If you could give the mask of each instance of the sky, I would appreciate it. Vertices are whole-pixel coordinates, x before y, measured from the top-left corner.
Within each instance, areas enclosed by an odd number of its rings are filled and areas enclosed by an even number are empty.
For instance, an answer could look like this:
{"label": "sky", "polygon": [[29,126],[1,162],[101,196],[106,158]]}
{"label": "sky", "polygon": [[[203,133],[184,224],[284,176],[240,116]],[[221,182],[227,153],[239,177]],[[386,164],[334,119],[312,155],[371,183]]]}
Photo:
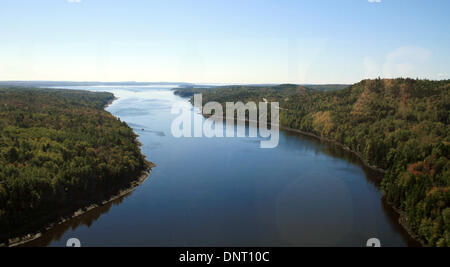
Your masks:
{"label": "sky", "polygon": [[450,78],[450,1],[444,0],[198,0],[0,0],[0,80],[109,81],[128,81],[214,83],[354,83],[367,78],[388,78],[401,77],[424,78],[435,80]]}

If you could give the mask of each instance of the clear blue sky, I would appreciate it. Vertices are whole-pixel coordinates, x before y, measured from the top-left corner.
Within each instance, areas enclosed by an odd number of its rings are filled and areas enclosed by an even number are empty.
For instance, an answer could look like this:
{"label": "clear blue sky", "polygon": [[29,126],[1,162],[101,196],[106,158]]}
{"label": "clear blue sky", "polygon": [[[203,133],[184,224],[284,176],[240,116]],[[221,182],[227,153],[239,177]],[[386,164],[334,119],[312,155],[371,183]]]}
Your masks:
{"label": "clear blue sky", "polygon": [[450,70],[450,1],[442,0],[248,0],[74,0],[0,0],[0,80],[144,81],[172,81],[226,83],[352,83],[365,78],[384,77],[418,77],[432,79],[449,78]]}

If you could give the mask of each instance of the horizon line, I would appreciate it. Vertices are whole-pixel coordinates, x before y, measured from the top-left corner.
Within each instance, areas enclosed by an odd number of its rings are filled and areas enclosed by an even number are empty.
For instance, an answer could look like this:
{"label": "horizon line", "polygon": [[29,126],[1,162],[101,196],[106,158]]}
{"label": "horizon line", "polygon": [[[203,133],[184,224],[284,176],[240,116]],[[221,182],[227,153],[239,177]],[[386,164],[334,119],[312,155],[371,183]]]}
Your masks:
{"label": "horizon line", "polygon": [[271,82],[267,83],[249,82],[240,83],[230,82],[184,82],[176,81],[178,82],[166,81],[107,81],[91,81],[83,80],[85,81],[67,80],[0,80],[0,84],[3,83],[61,83],[88,83],[107,84],[114,83],[118,84],[123,83],[148,84],[165,84],[188,85],[282,85],[286,84],[301,85],[351,85],[365,80],[388,79],[407,79],[420,80],[441,81],[450,80],[450,79],[446,78],[440,79],[416,78],[407,77],[385,78],[377,77],[375,78],[367,78],[360,80],[356,82],[348,83],[310,83],[312,82],[306,83],[280,82]]}

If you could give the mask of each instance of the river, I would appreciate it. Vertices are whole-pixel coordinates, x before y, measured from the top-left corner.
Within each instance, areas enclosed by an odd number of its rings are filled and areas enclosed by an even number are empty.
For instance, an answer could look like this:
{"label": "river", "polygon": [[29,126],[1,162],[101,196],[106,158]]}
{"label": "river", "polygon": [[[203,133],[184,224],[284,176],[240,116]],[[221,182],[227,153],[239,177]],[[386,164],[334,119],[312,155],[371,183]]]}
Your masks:
{"label": "river", "polygon": [[369,238],[378,238],[383,246],[412,246],[417,245],[398,224],[398,217],[392,209],[382,201],[382,194],[379,189],[379,175],[366,168],[351,154],[333,145],[320,142],[313,138],[290,132],[281,131],[278,148],[270,149],[260,149],[260,138],[174,138],[170,130],[172,121],[177,115],[170,112],[174,102],[189,105],[188,100],[174,95],[169,86],[155,86],[139,87],[73,86],[64,88],[113,92],[117,98],[106,110],[129,124],[139,136],[143,152],[156,166],[148,179],[132,193],[102,207],[98,208],[43,233],[42,237],[28,244],[34,246],[65,246],[68,238],[78,238],[83,246],[364,246]]}

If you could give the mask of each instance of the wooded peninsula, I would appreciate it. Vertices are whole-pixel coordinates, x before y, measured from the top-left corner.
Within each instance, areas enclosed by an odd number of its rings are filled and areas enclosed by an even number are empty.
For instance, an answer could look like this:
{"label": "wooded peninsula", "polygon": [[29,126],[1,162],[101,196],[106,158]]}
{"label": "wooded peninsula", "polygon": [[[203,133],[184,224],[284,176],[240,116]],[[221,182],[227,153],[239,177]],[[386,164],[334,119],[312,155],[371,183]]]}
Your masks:
{"label": "wooded peninsula", "polygon": [[69,215],[81,208],[110,198],[148,172],[153,165],[141,153],[137,136],[127,124],[104,110],[105,106],[114,100],[114,95],[110,93],[97,93],[85,91],[9,87],[0,89],[0,242],[7,245],[11,238],[34,232],[63,216]]}

